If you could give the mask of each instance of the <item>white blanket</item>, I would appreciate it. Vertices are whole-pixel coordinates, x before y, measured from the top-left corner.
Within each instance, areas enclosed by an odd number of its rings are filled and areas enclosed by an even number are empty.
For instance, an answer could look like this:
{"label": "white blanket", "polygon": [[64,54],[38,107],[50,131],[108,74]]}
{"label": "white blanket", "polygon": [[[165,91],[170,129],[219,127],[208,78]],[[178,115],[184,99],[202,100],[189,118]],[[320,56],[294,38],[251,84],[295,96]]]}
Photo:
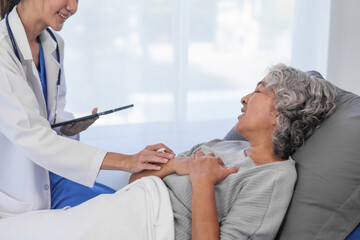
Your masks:
{"label": "white blanket", "polygon": [[36,240],[47,239],[77,239],[96,240],[100,239],[145,240],[169,240],[174,239],[174,230],[173,213],[167,189],[162,180],[156,177],[147,177],[136,181],[113,194],[104,194],[90,200],[76,207],[58,210],[44,210],[31,212],[0,220],[0,239],[12,240],[13,239],[32,239]]}

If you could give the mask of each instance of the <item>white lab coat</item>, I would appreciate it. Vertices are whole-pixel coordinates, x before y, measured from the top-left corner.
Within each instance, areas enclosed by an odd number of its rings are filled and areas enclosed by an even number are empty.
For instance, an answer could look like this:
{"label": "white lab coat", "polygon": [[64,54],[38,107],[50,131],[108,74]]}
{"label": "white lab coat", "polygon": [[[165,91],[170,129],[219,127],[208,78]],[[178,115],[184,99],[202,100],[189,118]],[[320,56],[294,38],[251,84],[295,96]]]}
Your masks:
{"label": "white lab coat", "polygon": [[20,54],[21,62],[16,58],[6,26],[5,19],[0,22],[0,219],[11,215],[43,209],[50,209],[49,170],[69,179],[87,186],[93,186],[106,152],[75,140],[59,136],[56,131],[52,130],[49,123],[53,121],[55,106],[57,73],[60,67],[62,72],[58,110],[57,123],[73,117],[64,112],[66,90],[63,66],[63,52],[64,44],[60,36],[56,34],[60,50],[61,65],[56,61],[56,43],[46,31],[42,32],[40,36],[43,47],[46,66],[48,93],[49,121],[47,119],[47,111],[37,70],[33,62],[31,52],[24,29],[15,7],[9,15],[9,22]]}

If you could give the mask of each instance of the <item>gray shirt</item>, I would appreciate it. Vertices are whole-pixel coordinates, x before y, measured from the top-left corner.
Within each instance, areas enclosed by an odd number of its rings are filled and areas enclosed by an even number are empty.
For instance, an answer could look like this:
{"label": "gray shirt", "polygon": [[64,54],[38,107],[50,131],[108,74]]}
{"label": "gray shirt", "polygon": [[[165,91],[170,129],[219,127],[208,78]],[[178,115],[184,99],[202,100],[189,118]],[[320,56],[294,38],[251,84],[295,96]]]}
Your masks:
{"label": "gray shirt", "polygon": [[[206,153],[214,153],[216,157],[220,157],[227,167],[238,166],[239,170],[237,173],[229,175],[225,180],[215,186],[215,192],[217,211],[220,228],[220,239],[273,239],[277,232],[285,214],[292,195],[296,177],[295,163],[291,158],[285,161],[266,164],[258,166],[248,157],[244,156],[244,150],[250,145],[245,141],[235,141],[213,140],[212,141],[194,146],[190,151],[181,154],[181,156],[189,156],[199,151]],[[175,236],[176,240],[191,239],[191,207],[192,187],[188,176],[180,176],[173,174],[163,179],[169,190],[170,197],[173,208],[175,225]]]}

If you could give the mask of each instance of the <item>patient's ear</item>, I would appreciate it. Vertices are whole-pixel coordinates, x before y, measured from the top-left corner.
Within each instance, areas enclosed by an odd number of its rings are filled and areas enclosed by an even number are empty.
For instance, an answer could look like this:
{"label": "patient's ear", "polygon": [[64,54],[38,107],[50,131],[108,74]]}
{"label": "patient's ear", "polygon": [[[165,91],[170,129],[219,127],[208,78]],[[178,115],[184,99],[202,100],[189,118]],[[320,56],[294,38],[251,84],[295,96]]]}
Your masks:
{"label": "patient's ear", "polygon": [[271,123],[275,126],[277,122],[277,118],[280,113],[275,109],[271,112],[271,117],[272,115],[271,119]]}

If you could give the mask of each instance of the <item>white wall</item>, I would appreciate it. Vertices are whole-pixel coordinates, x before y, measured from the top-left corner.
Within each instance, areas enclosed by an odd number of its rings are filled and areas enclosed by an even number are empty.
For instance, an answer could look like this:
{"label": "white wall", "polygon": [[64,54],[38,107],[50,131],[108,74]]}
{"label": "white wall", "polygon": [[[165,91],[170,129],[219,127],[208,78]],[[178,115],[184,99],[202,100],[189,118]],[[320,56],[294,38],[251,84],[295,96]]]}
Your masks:
{"label": "white wall", "polygon": [[328,80],[334,83],[338,86],[344,89],[360,95],[360,13],[359,15],[360,7],[360,0],[332,0],[331,9],[330,34],[329,43],[329,48],[327,72]]}
{"label": "white wall", "polygon": [[316,70],[322,73],[324,77],[341,88],[355,93],[360,95],[360,0],[295,0],[293,43],[291,65],[305,71],[310,70]]}
{"label": "white wall", "polygon": [[295,0],[294,11],[293,41],[292,50],[291,65],[304,71],[313,70],[319,71],[326,79],[327,76],[327,64],[329,40],[330,22],[330,10],[331,0]]}

